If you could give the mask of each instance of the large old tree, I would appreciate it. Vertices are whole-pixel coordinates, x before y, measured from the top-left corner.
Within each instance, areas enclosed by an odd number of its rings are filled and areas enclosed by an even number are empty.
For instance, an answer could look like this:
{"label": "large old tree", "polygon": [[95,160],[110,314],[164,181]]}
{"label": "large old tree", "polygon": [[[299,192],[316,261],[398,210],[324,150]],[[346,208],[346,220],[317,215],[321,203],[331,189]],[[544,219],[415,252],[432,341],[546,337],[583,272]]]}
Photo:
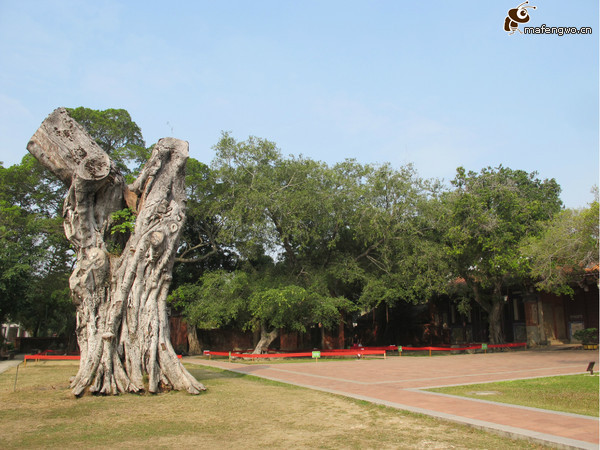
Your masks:
{"label": "large old tree", "polygon": [[554,179],[539,180],[535,172],[529,173],[500,166],[496,168],[485,168],[478,173],[459,168],[452,183],[457,188],[446,197],[448,231],[446,232],[447,252],[456,275],[464,279],[475,300],[488,315],[489,327],[489,339],[492,344],[503,343],[502,314],[506,297],[512,289],[520,289],[528,275],[528,264],[521,253],[520,248],[525,239],[539,234],[547,222],[560,211],[562,204],[559,197],[560,188]]}
{"label": "large old tree", "polygon": [[[185,196],[184,175],[189,146],[186,142],[172,138],[161,139],[154,148],[150,158],[135,181],[128,186],[115,163],[70,115],[64,108],[59,108],[47,117],[26,147],[37,159],[69,187],[64,206],[64,232],[78,255],[76,265],[70,279],[71,294],[77,308],[77,333],[81,356],[79,370],[71,385],[74,395],[81,395],[88,389],[92,393],[111,394],[148,390],[153,393],[165,389],[184,390],[196,394],[205,389],[181,364],[170,343],[167,311],[165,302],[171,281],[175,253],[185,219]],[[115,217],[128,217],[127,221],[136,223],[130,230],[115,221]],[[143,384],[147,373],[148,385]],[[125,210],[129,213],[114,215]]]}

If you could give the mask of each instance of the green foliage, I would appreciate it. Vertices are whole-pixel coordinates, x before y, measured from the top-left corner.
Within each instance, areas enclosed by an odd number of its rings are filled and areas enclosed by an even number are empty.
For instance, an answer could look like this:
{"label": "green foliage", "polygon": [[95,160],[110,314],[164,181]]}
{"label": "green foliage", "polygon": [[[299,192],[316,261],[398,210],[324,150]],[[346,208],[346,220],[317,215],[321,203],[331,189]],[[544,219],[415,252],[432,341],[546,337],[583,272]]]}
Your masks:
{"label": "green foliage", "polygon": [[117,233],[126,234],[132,233],[135,227],[135,222],[136,216],[134,212],[129,208],[125,208],[112,213],[111,216],[112,224],[110,229],[110,233],[113,234]]}
{"label": "green foliage", "polygon": [[307,326],[314,323],[332,324],[339,320],[340,312],[345,309],[352,309],[352,305],[344,298],[326,296],[317,286],[302,286],[272,270],[251,274],[240,270],[232,272],[219,270],[205,273],[197,284],[185,284],[176,289],[169,297],[169,302],[181,310],[189,323],[199,328],[210,329],[232,324],[247,329],[257,329],[262,325],[270,329],[283,329],[298,331],[306,331]]}
{"label": "green foliage", "polygon": [[583,284],[586,270],[598,264],[599,240],[599,210],[598,201],[594,201],[588,208],[578,210],[568,209],[563,211],[544,227],[543,232],[538,236],[533,236],[524,241],[521,247],[521,252],[528,262],[532,277],[536,282],[536,288],[558,294],[574,295],[573,287],[579,284]]}
{"label": "green foliage", "polygon": [[48,273],[43,277],[37,278],[29,288],[16,316],[16,320],[35,336],[46,336],[57,335],[68,336],[73,334],[75,330],[75,306],[71,300],[68,279],[70,274],[66,271]]}
{"label": "green foliage", "polygon": [[348,300],[342,297],[333,297],[323,292],[317,283],[313,285],[302,286],[284,278],[272,278],[266,282],[262,280],[250,296],[248,307],[255,328],[260,324],[264,325],[269,329],[277,329],[281,328],[293,331],[306,332],[306,327],[313,324],[320,323],[327,327],[339,323],[341,311],[351,311],[355,308]]}
{"label": "green foliage", "polygon": [[125,109],[109,109],[102,111],[81,107],[67,109],[71,117],[80,123],[117,165],[123,174],[127,177],[129,182],[133,181],[132,175],[138,172],[148,159],[152,151],[152,147],[147,149],[140,128],[131,118],[130,114]]}
{"label": "green foliage", "polygon": [[574,338],[582,342],[582,344],[587,345],[594,344],[598,344],[598,328],[589,328],[585,329],[576,331],[573,335]]}
{"label": "green foliage", "polygon": [[362,243],[362,252],[357,256],[367,274],[368,281],[362,295],[363,305],[375,306],[382,301],[392,306],[399,301],[418,303],[426,301],[434,294],[444,292],[446,288],[448,270],[442,239],[445,223],[443,219],[443,204],[440,200],[440,187],[435,183],[429,183],[419,179],[410,165],[397,171],[386,165],[375,169],[367,176],[365,186],[365,206],[360,217],[370,219],[365,226],[362,218],[358,223],[357,241]]}
{"label": "green foliage", "polygon": [[226,245],[222,236],[222,216],[219,209],[222,187],[216,180],[214,172],[206,165],[190,157],[187,162],[186,172],[187,214],[177,254],[176,262],[185,264],[176,264],[174,268],[174,285],[178,286],[185,283],[194,283],[206,270],[233,270],[236,265],[236,258],[231,248]]}
{"label": "green foliage", "polygon": [[315,250],[314,244],[321,243],[323,234],[319,228],[320,223],[312,220],[323,211],[325,193],[321,186],[323,165],[303,158],[283,159],[274,143],[261,139],[251,137],[245,142],[237,142],[225,133],[215,148],[217,154],[212,164],[221,192],[217,215],[222,218],[222,239],[235,248],[243,258],[255,258],[260,252],[279,253],[278,258],[285,259],[291,265],[296,265],[298,254],[305,249]]}
{"label": "green foliage", "polygon": [[305,323],[310,323],[311,303],[308,298],[306,290],[300,286],[294,285],[283,285],[278,287],[266,288],[253,292],[249,300],[248,308],[252,315],[261,323],[268,324],[269,329],[278,328],[287,328],[290,330],[305,332]]}
{"label": "green foliage", "polygon": [[463,278],[473,291],[475,300],[489,313],[490,339],[494,342],[501,340],[500,315],[502,296],[511,285],[522,285],[528,279],[528,265],[520,250],[522,243],[529,237],[539,235],[545,224],[560,211],[561,203],[559,198],[560,188],[554,179],[541,181],[535,174],[500,166],[494,169],[485,167],[480,173],[468,172],[458,167],[456,177],[451,183],[457,188],[445,196],[448,226],[445,236],[447,252],[455,275]]}
{"label": "green foliage", "polygon": [[[215,147],[216,155],[210,167],[190,157],[186,177],[188,215],[177,257],[173,287],[170,300],[191,323],[203,329],[224,326],[281,328],[304,331],[310,323],[334,324],[343,312],[405,302],[420,303],[442,293],[450,293],[458,300],[460,311],[467,311],[469,299],[474,298],[489,312],[510,285],[525,283],[533,275],[539,288],[564,293],[589,265],[598,261],[598,203],[583,211],[560,212],[559,187],[555,180],[537,180],[536,174],[502,167],[484,169],[479,173],[457,169],[453,191],[446,192],[438,182],[419,179],[412,166],[370,165],[347,160],[332,166],[300,156],[284,157],[273,141],[252,137],[240,143],[225,132]],[[29,155],[17,166],[0,169],[0,318],[22,311],[39,319],[47,310],[62,311],[68,268],[72,255],[62,233],[60,211],[65,189]],[[102,111],[78,108],[69,110],[73,118],[80,122],[130,179],[139,170],[149,155],[139,128],[125,110],[113,109]],[[127,208],[111,214],[114,251],[119,252],[135,225],[135,214]],[[41,330],[67,328],[67,324],[40,325],[40,320],[27,326]],[[457,277],[465,278],[466,284],[453,283]]]}
{"label": "green foliage", "polygon": [[[217,154],[212,166],[222,190],[216,214],[221,218],[223,225],[221,237],[245,259],[251,259],[264,252],[275,255],[279,265],[285,265],[289,275],[314,278],[317,273],[324,274],[329,295],[358,298],[363,285],[376,284],[379,277],[386,276],[391,290],[385,299],[391,304],[398,300],[423,301],[436,289],[444,289],[438,275],[444,264],[438,221],[431,206],[439,198],[439,186],[419,180],[411,166],[394,169],[389,165],[371,166],[348,160],[331,167],[302,157],[283,157],[273,142],[252,137],[244,142],[237,142],[228,134],[224,134],[215,148]],[[368,294],[361,301],[375,305]]]}
{"label": "green foliage", "polygon": [[502,282],[508,278],[525,276],[527,266],[523,261],[519,248],[523,239],[538,234],[546,221],[550,220],[560,209],[561,203],[558,197],[560,190],[555,180],[540,180],[535,178],[535,173],[513,170],[500,166],[496,169],[488,168],[482,170],[480,174],[472,172],[466,173],[461,167],[457,171],[457,175],[453,182],[457,189],[447,196],[450,226],[447,233],[448,253],[452,258],[458,273],[469,281],[475,281],[485,288],[496,287],[498,282]]}
{"label": "green foliage", "polygon": [[228,272],[220,270],[208,272],[195,284],[183,284],[173,291],[169,297],[168,301],[182,312],[188,323],[202,329],[210,329],[228,325],[237,321],[239,323],[243,321],[243,314],[246,307],[248,295],[248,280],[247,275],[241,272]]}
{"label": "green foliage", "polygon": [[72,306],[62,308],[63,301],[60,294],[68,290],[68,274],[74,257],[63,233],[61,203],[66,189],[31,156],[27,154],[20,164],[5,168],[0,165],[0,322],[8,318],[21,323],[37,337],[53,333],[67,333],[74,320]]}
{"label": "green foliage", "polygon": [[[187,276],[187,284],[177,291],[177,304],[189,321],[203,327],[236,322],[238,326],[305,330],[308,325],[318,323],[329,325],[339,321],[341,312],[375,307],[382,302],[392,305],[400,301],[423,302],[435,293],[445,289],[448,271],[441,238],[444,220],[437,215],[442,207],[439,184],[420,180],[410,165],[397,170],[388,165],[370,166],[350,160],[331,166],[302,157],[284,157],[273,142],[253,137],[240,143],[225,132],[215,148],[216,156],[210,169],[194,160],[188,165],[189,218],[179,259],[196,265],[197,278]],[[219,279],[236,266],[236,279],[244,272],[247,283],[245,295],[222,295],[227,289],[211,289],[215,282],[208,274],[215,270]],[[176,269],[178,281],[194,271]]]}
{"label": "green foliage", "polygon": [[110,216],[109,234],[105,236],[105,240],[107,251],[114,256],[120,256],[124,249],[131,234],[134,231],[136,215],[130,208],[126,208],[113,212]]}

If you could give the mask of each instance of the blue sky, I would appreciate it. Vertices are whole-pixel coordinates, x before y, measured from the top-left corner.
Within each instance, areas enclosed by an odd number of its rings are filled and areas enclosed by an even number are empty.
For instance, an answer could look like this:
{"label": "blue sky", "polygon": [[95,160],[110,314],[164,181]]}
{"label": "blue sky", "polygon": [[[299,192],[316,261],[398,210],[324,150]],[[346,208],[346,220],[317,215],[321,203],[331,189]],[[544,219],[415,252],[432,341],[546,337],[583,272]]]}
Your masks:
{"label": "blue sky", "polygon": [[508,10],[522,2],[516,0],[426,1],[377,0],[281,1],[61,1],[0,0],[0,160],[7,166],[21,161],[27,142],[46,116],[57,107],[126,108],[140,127],[148,145],[167,135],[189,140],[191,156],[209,164],[222,129],[242,141],[253,134],[276,142],[284,154],[300,154],[332,164],[350,157],[366,163],[414,164],[421,177],[451,180],[458,166],[477,171],[484,167],[500,165],[539,173],[540,178],[555,178],[563,188],[562,199],[568,207],[583,207],[594,198],[589,190],[598,183],[599,151],[598,0],[530,0],[530,26],[592,26],[593,35],[509,35],[502,29]]}

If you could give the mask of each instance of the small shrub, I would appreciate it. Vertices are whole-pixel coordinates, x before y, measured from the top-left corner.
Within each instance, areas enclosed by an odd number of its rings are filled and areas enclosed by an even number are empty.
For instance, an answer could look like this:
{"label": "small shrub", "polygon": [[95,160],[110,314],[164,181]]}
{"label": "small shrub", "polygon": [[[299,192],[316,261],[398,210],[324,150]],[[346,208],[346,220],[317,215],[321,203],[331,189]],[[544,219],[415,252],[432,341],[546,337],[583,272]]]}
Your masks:
{"label": "small shrub", "polygon": [[589,328],[585,329],[576,331],[573,335],[574,338],[580,341],[585,345],[598,344],[598,328]]}

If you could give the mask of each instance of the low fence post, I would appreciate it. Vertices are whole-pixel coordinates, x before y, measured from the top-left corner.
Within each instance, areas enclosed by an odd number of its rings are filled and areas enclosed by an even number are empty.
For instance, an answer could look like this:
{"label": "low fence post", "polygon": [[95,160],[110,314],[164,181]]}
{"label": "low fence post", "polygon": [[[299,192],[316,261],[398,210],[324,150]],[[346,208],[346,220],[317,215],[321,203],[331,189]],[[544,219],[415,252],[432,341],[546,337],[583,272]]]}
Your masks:
{"label": "low fence post", "polygon": [[16,392],[17,381],[18,375],[19,367],[21,363],[19,363],[16,367],[16,371],[14,385],[13,392]]}

